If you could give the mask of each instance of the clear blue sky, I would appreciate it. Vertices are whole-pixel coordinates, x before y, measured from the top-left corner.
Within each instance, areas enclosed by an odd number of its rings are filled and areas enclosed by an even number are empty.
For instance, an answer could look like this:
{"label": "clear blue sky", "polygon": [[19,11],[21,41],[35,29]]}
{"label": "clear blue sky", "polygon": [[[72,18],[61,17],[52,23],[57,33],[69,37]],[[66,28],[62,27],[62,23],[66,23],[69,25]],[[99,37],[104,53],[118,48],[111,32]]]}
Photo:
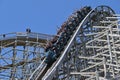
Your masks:
{"label": "clear blue sky", "polygon": [[102,5],[107,5],[111,7],[116,13],[120,13],[120,0],[0,0],[0,34],[2,34],[12,32],[24,32],[27,27],[30,27],[33,32],[36,32],[50,34],[55,34],[57,29],[57,25],[59,27],[75,10],[87,5],[89,6],[93,6],[91,7],[94,8],[97,6]]}

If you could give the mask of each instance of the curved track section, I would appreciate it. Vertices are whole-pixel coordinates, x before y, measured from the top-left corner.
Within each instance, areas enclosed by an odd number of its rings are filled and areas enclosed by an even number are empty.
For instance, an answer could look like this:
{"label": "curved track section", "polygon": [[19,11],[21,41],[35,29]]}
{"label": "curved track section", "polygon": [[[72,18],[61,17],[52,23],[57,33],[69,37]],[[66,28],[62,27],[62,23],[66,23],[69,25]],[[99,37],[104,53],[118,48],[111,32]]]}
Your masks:
{"label": "curved track section", "polygon": [[[101,42],[95,41],[97,42],[93,42],[96,37],[98,38],[102,35],[98,33],[104,33],[106,32],[103,28],[102,26],[105,26],[105,27],[111,25],[113,21],[114,22],[117,21],[117,18],[108,19],[111,18],[115,14],[113,10],[110,7],[106,6],[98,6],[98,7],[92,10],[83,18],[82,17],[82,21],[80,21],[79,26],[76,26],[76,29],[72,31],[73,33],[72,32],[68,41],[67,39],[67,44],[60,47],[62,47],[64,46],[63,50],[60,51],[60,55],[55,59],[53,57],[57,55],[57,53],[54,54],[50,52],[50,53],[52,56],[52,58],[49,56],[46,57],[49,58],[50,58],[51,62],[50,64],[45,61],[45,64],[43,61],[43,65],[45,66],[41,66],[41,70],[38,68],[35,73],[37,72],[39,74],[33,74],[30,78],[30,80],[69,80],[77,80],[75,79],[82,80],[89,80],[98,79],[96,80],[102,79],[106,79],[110,78],[110,79],[114,78],[115,79],[118,74],[114,72],[114,68],[112,65],[114,64],[108,65],[106,65],[105,62],[108,58],[108,61],[112,60],[111,63],[113,60],[112,52],[111,54],[109,51],[110,50],[112,50],[111,47],[108,48],[108,50],[106,48],[106,46],[109,46],[109,44]],[[105,48],[108,52],[105,53],[111,55],[111,57],[107,56],[109,57],[104,56],[99,52],[103,50],[104,53],[104,49],[97,49],[100,47],[94,46],[96,47],[91,47],[94,45],[100,45],[104,48],[105,47]],[[102,38],[106,39],[107,42],[110,43],[107,39],[109,38],[109,36],[107,37],[105,36]],[[70,22],[73,24],[74,24],[73,22],[68,20]],[[100,28],[95,28],[99,26],[101,26]],[[109,70],[109,72],[108,73],[106,72]],[[108,67],[109,69],[108,70],[107,70]],[[64,40],[63,43],[64,45]],[[53,51],[55,50],[54,48]],[[64,38],[66,38],[65,36]],[[89,47],[88,45],[89,43]],[[111,71],[112,69],[112,73]],[[108,76],[109,74],[109,78]],[[105,22],[107,23],[104,23]],[[34,77],[35,76],[37,77]]]}

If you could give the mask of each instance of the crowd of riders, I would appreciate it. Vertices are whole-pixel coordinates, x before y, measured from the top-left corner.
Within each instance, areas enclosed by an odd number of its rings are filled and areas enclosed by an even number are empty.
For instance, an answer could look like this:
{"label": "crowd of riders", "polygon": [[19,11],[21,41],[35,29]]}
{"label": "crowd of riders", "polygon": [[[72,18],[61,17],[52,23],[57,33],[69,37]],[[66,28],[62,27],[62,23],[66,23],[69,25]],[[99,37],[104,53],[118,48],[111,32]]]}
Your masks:
{"label": "crowd of riders", "polygon": [[66,46],[67,43],[70,39],[76,29],[79,25],[80,23],[84,18],[91,10],[91,7],[87,6],[83,8],[74,12],[68,19],[67,21],[62,24],[55,37],[50,41],[48,43],[46,46],[46,49],[45,50],[47,55],[46,60],[45,62],[49,65],[51,65],[60,55],[61,51],[63,51],[65,46]]}

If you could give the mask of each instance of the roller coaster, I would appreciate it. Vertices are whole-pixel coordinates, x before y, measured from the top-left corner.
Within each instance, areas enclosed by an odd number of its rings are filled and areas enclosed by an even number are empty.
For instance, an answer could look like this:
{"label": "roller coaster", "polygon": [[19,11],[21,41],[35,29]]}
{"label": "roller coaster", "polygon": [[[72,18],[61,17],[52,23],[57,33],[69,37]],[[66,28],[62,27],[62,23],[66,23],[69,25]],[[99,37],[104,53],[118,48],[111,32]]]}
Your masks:
{"label": "roller coaster", "polygon": [[61,26],[56,35],[50,35],[38,33],[30,32],[17,32],[5,34],[1,34],[0,37],[0,44],[1,42],[0,49],[0,80],[120,80],[120,26],[120,15],[116,14],[115,13],[110,7],[103,5],[97,7],[93,9],[89,6],[86,6],[74,12]]}

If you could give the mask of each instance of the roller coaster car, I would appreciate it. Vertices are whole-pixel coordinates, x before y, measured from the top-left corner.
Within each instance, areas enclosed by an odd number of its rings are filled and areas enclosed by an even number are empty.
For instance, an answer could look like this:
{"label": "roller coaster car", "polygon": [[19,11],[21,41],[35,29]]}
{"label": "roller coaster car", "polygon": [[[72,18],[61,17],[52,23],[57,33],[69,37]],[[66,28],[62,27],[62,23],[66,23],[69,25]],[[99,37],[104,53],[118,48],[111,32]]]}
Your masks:
{"label": "roller coaster car", "polygon": [[[83,8],[82,11],[84,14],[86,14],[91,11],[91,7],[87,6]],[[86,15],[84,15],[84,16],[85,16]]]}
{"label": "roller coaster car", "polygon": [[45,48],[45,52],[50,51],[48,50],[52,48],[52,43],[50,42],[48,42]]}
{"label": "roller coaster car", "polygon": [[88,12],[92,10],[90,6],[86,6],[86,7],[83,8]]}
{"label": "roller coaster car", "polygon": [[51,50],[50,50],[46,53],[47,55],[45,62],[45,64],[46,62],[49,67],[56,59],[56,53]]}

